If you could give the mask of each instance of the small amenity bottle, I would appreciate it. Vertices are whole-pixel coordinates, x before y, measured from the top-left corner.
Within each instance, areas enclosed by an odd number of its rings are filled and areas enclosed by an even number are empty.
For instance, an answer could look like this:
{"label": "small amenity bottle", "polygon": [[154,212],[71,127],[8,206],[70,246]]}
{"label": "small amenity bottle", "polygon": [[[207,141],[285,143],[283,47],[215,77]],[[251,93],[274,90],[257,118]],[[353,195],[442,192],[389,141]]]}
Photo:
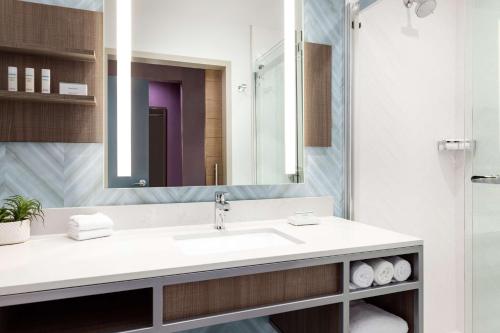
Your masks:
{"label": "small amenity bottle", "polygon": [[41,77],[42,87],[41,92],[44,94],[50,94],[50,85],[51,76],[50,69],[42,69],[41,72]]}
{"label": "small amenity bottle", "polygon": [[19,91],[18,90],[18,82],[17,67],[8,66],[8,91],[15,92]]}
{"label": "small amenity bottle", "polygon": [[35,73],[34,68],[25,68],[25,88],[26,92],[28,92],[32,93],[36,90],[34,89],[35,83]]}

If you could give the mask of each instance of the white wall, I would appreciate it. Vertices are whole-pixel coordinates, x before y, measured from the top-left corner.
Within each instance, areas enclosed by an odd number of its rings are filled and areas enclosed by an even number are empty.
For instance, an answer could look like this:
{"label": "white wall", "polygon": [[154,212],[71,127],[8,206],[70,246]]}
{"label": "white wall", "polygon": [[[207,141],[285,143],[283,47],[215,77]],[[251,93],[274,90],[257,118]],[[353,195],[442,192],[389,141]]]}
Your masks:
{"label": "white wall", "polygon": [[[276,31],[282,31],[283,23],[283,0],[213,0],[209,1],[189,0],[133,0],[133,50],[137,51],[227,61],[231,62],[231,86],[232,94],[230,102],[231,118],[231,137],[232,185],[251,185],[253,180],[252,155],[252,92],[250,88],[244,93],[239,93],[237,87],[242,84],[252,87],[252,73],[251,26]],[[117,0],[105,0],[104,12],[106,17],[105,35],[105,46],[115,48],[115,24],[114,11]]]}
{"label": "white wall", "polygon": [[463,329],[463,219],[463,159],[453,153],[438,153],[436,145],[438,140],[463,135],[463,102],[460,94],[463,87],[463,45],[461,41],[464,0],[439,0],[435,14],[424,19],[417,18],[412,10],[404,8],[401,1],[380,0],[361,13],[362,28],[359,33],[356,55],[354,130],[354,190],[354,218],[359,221],[422,237],[425,242],[424,272],[425,286],[425,333],[448,333]]}

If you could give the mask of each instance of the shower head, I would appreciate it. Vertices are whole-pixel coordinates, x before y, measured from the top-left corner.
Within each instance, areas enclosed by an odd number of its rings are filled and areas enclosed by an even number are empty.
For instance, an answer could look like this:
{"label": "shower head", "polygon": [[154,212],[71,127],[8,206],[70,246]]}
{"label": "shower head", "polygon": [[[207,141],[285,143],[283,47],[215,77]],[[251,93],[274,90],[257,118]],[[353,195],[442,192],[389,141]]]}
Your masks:
{"label": "shower head", "polygon": [[418,17],[423,18],[428,16],[433,13],[437,6],[437,4],[436,0],[403,0],[405,5],[407,8],[411,8],[415,2],[416,6],[415,11]]}

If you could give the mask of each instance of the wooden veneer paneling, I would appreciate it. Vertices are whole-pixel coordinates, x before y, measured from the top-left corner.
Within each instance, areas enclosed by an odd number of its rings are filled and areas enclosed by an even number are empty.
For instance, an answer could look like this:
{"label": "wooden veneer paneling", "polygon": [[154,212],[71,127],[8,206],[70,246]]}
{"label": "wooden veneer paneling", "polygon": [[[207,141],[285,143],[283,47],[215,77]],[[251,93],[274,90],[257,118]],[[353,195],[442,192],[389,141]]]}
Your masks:
{"label": "wooden veneer paneling", "polygon": [[218,185],[225,185],[224,174],[224,165],[225,167],[224,154],[223,119],[222,115],[223,103],[222,70],[205,70],[205,163],[206,185],[215,185],[215,163],[218,167],[217,178]]}
{"label": "wooden veneer paneling", "polygon": [[305,43],[304,48],[304,142],[305,146],[321,147],[328,147],[332,145],[332,135],[331,131],[332,125],[332,49],[331,45],[318,44],[312,43]]}
{"label": "wooden veneer paneling", "polygon": [[341,264],[330,264],[303,268],[242,276],[165,286],[164,291],[164,322],[180,320],[200,316],[217,314],[226,312],[267,305],[322,296],[338,294],[342,291]]}
{"label": "wooden veneer paneling", "polygon": [[[102,13],[12,0],[1,0],[0,8],[0,90],[7,90],[7,66],[14,66],[18,68],[18,91],[24,91],[24,71],[26,67],[35,68],[35,92],[41,92],[41,68],[51,69],[51,93],[59,94],[59,82],[87,83],[89,94],[95,96],[96,105],[63,105],[51,102],[33,101],[29,102],[0,99],[0,141],[70,142],[102,142],[103,68],[102,64],[103,48],[103,22]],[[68,54],[82,49],[82,57],[95,52],[95,61],[82,61],[75,55]],[[29,54],[29,48],[33,48],[33,54]]]}

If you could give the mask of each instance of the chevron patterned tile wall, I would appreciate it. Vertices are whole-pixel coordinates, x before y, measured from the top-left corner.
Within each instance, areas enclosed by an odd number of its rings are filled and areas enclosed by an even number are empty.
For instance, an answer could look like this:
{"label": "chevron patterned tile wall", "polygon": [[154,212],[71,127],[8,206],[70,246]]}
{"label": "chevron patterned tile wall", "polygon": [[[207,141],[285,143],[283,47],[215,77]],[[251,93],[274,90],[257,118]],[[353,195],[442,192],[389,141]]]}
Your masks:
{"label": "chevron patterned tile wall", "polygon": [[103,5],[103,0],[22,0],[29,2],[60,6],[80,9],[96,11],[102,11]]}
{"label": "chevron patterned tile wall", "polygon": [[[215,187],[162,188],[140,189],[104,189],[104,148],[102,144],[23,143],[0,143],[0,197],[15,194],[20,194],[41,199],[45,207],[81,206],[206,201],[212,200]],[[216,188],[230,191],[232,199],[258,199],[288,197],[329,195],[334,197],[335,205],[334,214],[338,216],[344,215],[344,128],[344,0],[304,0],[306,41],[331,44],[334,48],[333,88],[333,131],[331,148],[306,148],[306,175],[305,184],[295,185],[261,186],[237,186],[229,188]],[[102,0],[37,0],[32,2],[49,3],[87,9],[101,10]]]}

